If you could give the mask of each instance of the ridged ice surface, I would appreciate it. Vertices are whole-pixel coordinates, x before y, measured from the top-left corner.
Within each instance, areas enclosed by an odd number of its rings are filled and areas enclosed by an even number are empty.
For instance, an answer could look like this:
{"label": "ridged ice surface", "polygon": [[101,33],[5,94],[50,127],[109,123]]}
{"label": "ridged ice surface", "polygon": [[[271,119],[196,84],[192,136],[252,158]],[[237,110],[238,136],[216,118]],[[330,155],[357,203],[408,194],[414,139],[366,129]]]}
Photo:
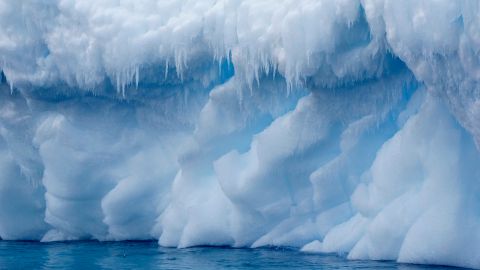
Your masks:
{"label": "ridged ice surface", "polygon": [[199,245],[224,245],[237,247],[292,246],[307,252],[340,253],[351,259],[396,260],[400,262],[435,264],[480,268],[480,1],[314,0],[205,0],[133,1],[61,0],[35,1],[0,0],[0,238],[52,241],[89,239],[108,240],[158,239],[161,246],[188,247]]}

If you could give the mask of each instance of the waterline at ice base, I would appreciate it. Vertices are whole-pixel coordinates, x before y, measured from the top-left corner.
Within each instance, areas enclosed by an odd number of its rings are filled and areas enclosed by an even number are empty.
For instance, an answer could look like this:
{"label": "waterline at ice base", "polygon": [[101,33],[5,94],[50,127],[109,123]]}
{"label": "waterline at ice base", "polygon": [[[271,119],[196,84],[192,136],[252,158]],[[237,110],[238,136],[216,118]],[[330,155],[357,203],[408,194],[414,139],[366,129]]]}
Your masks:
{"label": "waterline at ice base", "polygon": [[82,240],[116,241],[157,239],[160,246],[184,248],[196,246],[267,247],[291,247],[314,253],[334,253],[355,260],[392,260],[405,263],[448,265],[480,269],[480,2],[475,0],[360,0],[208,0],[130,1],[64,0],[32,1],[0,0],[0,239],[7,240],[69,241]]}

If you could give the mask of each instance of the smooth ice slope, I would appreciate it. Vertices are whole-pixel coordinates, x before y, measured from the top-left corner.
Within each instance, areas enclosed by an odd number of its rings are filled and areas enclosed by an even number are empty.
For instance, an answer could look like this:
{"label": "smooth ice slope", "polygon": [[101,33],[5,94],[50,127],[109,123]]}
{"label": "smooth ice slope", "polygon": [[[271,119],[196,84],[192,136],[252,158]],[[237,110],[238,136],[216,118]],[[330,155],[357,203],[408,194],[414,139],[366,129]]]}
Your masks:
{"label": "smooth ice slope", "polygon": [[290,246],[309,252],[335,252],[353,259],[394,260],[403,262],[454,265],[480,269],[480,5],[479,1],[357,0],[260,0],[81,1],[65,0],[31,1],[0,0],[0,238],[54,241],[89,239],[107,240],[158,239],[161,246],[227,245],[237,247]]}

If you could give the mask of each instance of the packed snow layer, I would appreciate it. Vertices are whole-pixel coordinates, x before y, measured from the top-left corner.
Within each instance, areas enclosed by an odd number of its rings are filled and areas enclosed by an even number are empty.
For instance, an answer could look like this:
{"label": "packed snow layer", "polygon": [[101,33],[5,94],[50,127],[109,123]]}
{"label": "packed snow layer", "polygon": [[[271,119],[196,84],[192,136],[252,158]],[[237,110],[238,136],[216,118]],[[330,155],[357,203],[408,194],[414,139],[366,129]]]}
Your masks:
{"label": "packed snow layer", "polygon": [[351,259],[394,260],[402,262],[463,266],[480,269],[480,5],[479,1],[313,0],[282,0],[125,1],[65,0],[29,1],[0,0],[0,239],[55,241],[88,239],[107,240],[157,239],[162,246],[228,245],[236,247],[295,246],[307,252],[340,253]]}

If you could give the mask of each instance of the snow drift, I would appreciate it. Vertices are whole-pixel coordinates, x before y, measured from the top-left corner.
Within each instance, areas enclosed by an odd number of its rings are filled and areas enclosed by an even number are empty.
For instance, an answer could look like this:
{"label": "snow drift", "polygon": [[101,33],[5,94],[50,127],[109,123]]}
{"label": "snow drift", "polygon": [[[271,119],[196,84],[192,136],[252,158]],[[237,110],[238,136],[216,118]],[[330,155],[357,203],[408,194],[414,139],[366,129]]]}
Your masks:
{"label": "snow drift", "polygon": [[309,252],[335,252],[356,259],[388,260],[480,268],[480,5],[479,1],[299,0],[108,1],[82,0],[17,1],[1,0],[0,11],[0,238],[7,240],[25,239],[46,241],[157,239],[162,246],[227,245],[237,247],[290,246]]}

